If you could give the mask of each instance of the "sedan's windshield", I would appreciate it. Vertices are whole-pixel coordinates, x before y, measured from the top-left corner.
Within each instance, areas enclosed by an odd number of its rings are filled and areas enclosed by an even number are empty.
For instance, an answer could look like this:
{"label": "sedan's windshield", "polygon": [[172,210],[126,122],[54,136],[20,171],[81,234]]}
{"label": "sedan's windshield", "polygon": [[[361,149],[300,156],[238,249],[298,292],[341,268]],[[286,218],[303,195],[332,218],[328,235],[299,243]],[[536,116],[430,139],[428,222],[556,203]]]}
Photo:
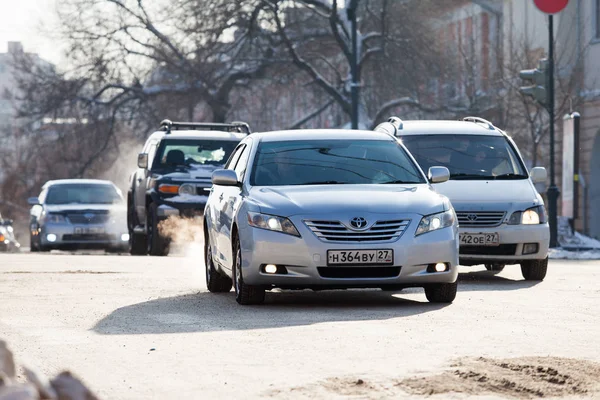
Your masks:
{"label": "sedan's windshield", "polygon": [[237,145],[237,141],[213,140],[167,140],[162,141],[158,151],[156,164],[162,167],[169,166],[212,165],[224,165]]}
{"label": "sedan's windshield", "polygon": [[431,166],[443,166],[448,168],[450,172],[450,179],[460,180],[495,179],[524,179],[528,178],[527,174],[509,142],[505,137],[480,135],[459,135],[445,134],[443,135],[410,135],[402,137],[403,142],[418,162],[423,170],[427,171]]}
{"label": "sedan's windshield", "polygon": [[114,186],[102,184],[64,184],[50,187],[46,196],[45,203],[50,205],[73,204],[110,204],[119,203],[123,201],[121,197]]}
{"label": "sedan's windshield", "polygon": [[260,186],[333,184],[381,184],[424,183],[425,179],[402,147],[394,141],[368,140],[312,140],[302,141],[265,142],[259,146],[254,164],[250,184]]}

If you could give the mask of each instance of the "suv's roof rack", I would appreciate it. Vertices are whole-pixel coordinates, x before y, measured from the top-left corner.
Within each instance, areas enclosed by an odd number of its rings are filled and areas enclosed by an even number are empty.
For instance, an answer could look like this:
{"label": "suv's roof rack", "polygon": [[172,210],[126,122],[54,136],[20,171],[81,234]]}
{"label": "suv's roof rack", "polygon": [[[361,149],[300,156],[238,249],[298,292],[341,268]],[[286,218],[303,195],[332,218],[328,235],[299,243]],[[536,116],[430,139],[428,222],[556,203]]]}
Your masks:
{"label": "suv's roof rack", "polygon": [[398,131],[403,129],[403,122],[399,117],[392,116],[386,121],[376,126],[374,130],[381,132],[386,133],[393,136],[397,136]]}
{"label": "suv's roof rack", "polygon": [[464,121],[468,122],[481,123],[487,125],[488,129],[493,130],[497,129],[496,128],[491,122],[482,118],[473,116],[468,116],[461,119]]}
{"label": "suv's roof rack", "polygon": [[249,124],[245,122],[236,121],[229,123],[207,123],[185,122],[173,122],[165,118],[160,124],[160,129],[169,134],[172,130],[209,130],[234,132],[250,134],[251,130]]}

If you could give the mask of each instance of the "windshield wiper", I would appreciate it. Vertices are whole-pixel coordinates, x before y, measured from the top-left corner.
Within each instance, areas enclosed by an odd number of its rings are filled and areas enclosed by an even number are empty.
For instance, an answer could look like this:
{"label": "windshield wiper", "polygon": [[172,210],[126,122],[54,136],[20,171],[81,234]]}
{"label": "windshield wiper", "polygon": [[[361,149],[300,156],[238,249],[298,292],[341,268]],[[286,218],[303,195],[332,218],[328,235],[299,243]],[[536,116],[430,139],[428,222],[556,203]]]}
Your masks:
{"label": "windshield wiper", "polygon": [[400,180],[396,180],[394,181],[390,181],[377,183],[380,184],[417,184],[421,182],[407,181]]}
{"label": "windshield wiper", "polygon": [[495,179],[498,180],[525,179],[529,178],[528,177],[528,176],[521,174],[510,173],[506,173],[504,174],[503,174],[495,176]]}
{"label": "windshield wiper", "polygon": [[450,174],[450,179],[459,180],[467,180],[474,179],[478,180],[495,179],[493,178],[495,177],[486,175],[478,174],[458,173],[454,174]]}
{"label": "windshield wiper", "polygon": [[330,184],[347,184],[347,182],[341,182],[333,180],[328,180],[330,181],[322,181],[306,182],[298,185],[313,185]]}

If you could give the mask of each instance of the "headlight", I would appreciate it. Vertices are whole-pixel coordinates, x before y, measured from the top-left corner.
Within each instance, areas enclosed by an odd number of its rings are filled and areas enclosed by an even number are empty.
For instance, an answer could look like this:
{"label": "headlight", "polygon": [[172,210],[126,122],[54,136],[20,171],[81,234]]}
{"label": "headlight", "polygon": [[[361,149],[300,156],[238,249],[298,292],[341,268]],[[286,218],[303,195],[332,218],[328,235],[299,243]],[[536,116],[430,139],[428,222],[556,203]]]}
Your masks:
{"label": "headlight", "polygon": [[43,222],[48,222],[57,223],[66,222],[65,218],[62,214],[48,213],[42,217]]}
{"label": "headlight", "polygon": [[530,208],[524,211],[517,211],[512,214],[508,222],[509,225],[516,225],[523,224],[527,225],[536,224],[543,224],[547,222],[547,217],[545,207],[542,205]]}
{"label": "headlight", "polygon": [[291,221],[287,218],[276,216],[251,212],[247,213],[248,224],[254,227],[269,230],[276,231],[291,235],[300,237],[300,235],[296,228]]}
{"label": "headlight", "polygon": [[423,217],[418,226],[415,236],[418,236],[425,233],[448,227],[453,225],[456,219],[455,214],[452,208],[448,210],[440,213],[438,213]]}
{"label": "headlight", "polygon": [[196,195],[196,188],[194,185],[190,184],[184,184],[179,187],[179,192],[178,190],[179,195]]}

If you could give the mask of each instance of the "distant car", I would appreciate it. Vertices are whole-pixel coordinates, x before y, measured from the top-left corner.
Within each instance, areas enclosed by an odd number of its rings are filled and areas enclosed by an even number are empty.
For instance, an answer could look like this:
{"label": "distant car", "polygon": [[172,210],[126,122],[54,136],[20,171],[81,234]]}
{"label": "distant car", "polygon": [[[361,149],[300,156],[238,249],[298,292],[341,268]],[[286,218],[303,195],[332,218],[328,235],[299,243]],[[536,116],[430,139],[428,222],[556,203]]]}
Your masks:
{"label": "distant car", "polygon": [[0,216],[0,252],[15,252],[20,251],[21,245],[16,239],[14,233],[13,224],[13,220],[7,219],[3,219],[1,214]]}
{"label": "distant car", "polygon": [[110,181],[86,179],[67,179],[50,181],[43,186],[40,195],[29,199],[29,203],[32,207],[30,213],[30,239],[32,252],[43,252],[57,249],[61,250],[100,249],[116,252],[126,252],[128,248],[129,237],[126,224],[126,204],[120,190]]}
{"label": "distant car", "polygon": [[544,168],[536,167],[528,171],[514,141],[504,132],[488,121],[477,117],[467,117],[460,121],[403,121],[395,116],[375,129],[397,135],[410,151],[423,169],[436,165],[448,167],[451,180],[435,187],[438,192],[447,196],[456,210],[460,228],[460,263],[465,266],[483,264],[490,271],[500,271],[508,264],[520,264],[523,277],[527,280],[542,281],[547,271],[550,234],[547,215],[543,200],[534,185],[538,183],[545,183],[547,174]]}
{"label": "distant car", "polygon": [[207,287],[212,292],[228,292],[233,284],[239,304],[258,304],[264,301],[265,291],[276,287],[290,289],[376,288],[397,290],[408,287],[423,287],[430,302],[450,303],[455,299],[457,287],[458,227],[454,210],[446,197],[435,192],[431,185],[448,180],[448,170],[443,167],[431,167],[427,178],[409,153],[397,139],[385,133],[344,130],[300,130],[258,133],[245,138],[236,149],[224,169],[216,170],[212,176],[213,188],[206,207],[204,225]]}
{"label": "distant car", "polygon": [[212,184],[210,178],[213,171],[223,166],[240,140],[246,137],[250,132],[249,126],[244,122],[222,123],[198,123],[176,122],[166,120],[161,123],[161,129],[150,136],[138,157],[138,168],[130,177],[130,184],[127,196],[128,214],[128,230],[131,239],[130,250],[131,255],[146,255],[163,256],[169,254],[170,238],[160,232],[159,226],[160,222],[172,216],[178,216],[191,218],[202,216]]}

